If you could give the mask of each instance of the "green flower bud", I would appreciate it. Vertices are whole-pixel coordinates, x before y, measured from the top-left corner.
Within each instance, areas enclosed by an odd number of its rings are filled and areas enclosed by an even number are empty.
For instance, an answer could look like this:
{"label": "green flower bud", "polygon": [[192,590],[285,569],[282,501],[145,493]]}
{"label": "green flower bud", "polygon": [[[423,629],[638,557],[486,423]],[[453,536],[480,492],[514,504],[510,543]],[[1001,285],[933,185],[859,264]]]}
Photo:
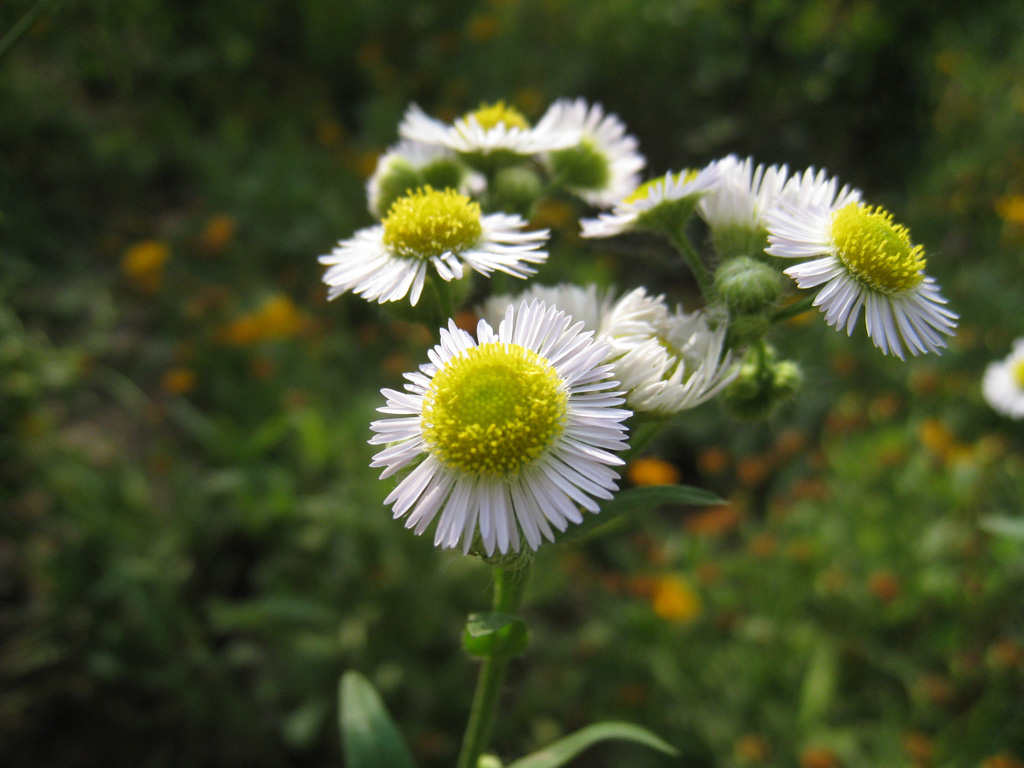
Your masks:
{"label": "green flower bud", "polygon": [[804,378],[801,370],[798,365],[791,361],[781,361],[776,363],[772,371],[773,376],[772,387],[773,392],[779,403],[795,395],[802,385]]}
{"label": "green flower bud", "polygon": [[774,353],[770,350],[750,349],[734,381],[723,391],[723,402],[728,411],[737,418],[750,421],[768,418],[780,404],[794,396],[802,383],[804,377],[798,366],[790,361],[776,361]]}
{"label": "green flower bud", "polygon": [[528,167],[518,165],[501,169],[495,175],[490,192],[495,208],[503,211],[519,213],[527,217],[532,207],[540,198],[542,194],[542,182],[537,173]]}
{"label": "green flower bud", "polygon": [[[409,192],[424,185],[423,177],[414,167],[404,160],[399,160],[392,163],[385,173],[380,177],[376,198],[372,203],[375,215],[383,217],[395,201]],[[438,185],[438,190],[446,187]]]}
{"label": "green flower bud", "polygon": [[570,190],[595,191],[603,189],[609,182],[611,171],[608,161],[604,153],[598,152],[591,141],[585,140],[577,146],[551,153],[549,163],[552,176],[565,188]]}
{"label": "green flower bud", "polygon": [[466,192],[462,185],[468,170],[461,162],[454,158],[441,158],[421,168],[420,173],[425,185],[429,185],[435,189],[442,190],[448,188]]}
{"label": "green flower bud", "polygon": [[750,227],[739,224],[713,226],[711,230],[711,239],[715,252],[723,259],[761,253],[768,246],[767,231],[762,227]]}
{"label": "green flower bud", "polygon": [[779,273],[771,266],[748,256],[740,256],[724,262],[715,273],[714,286],[717,293],[735,315],[752,315],[769,309],[778,299],[782,290],[782,284]]}

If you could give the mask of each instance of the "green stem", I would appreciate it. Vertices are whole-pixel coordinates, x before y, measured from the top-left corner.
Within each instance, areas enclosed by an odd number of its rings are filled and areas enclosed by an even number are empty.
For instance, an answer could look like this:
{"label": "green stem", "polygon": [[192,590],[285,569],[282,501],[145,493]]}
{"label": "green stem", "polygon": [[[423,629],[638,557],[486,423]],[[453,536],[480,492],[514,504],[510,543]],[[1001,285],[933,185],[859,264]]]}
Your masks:
{"label": "green stem", "polygon": [[[508,657],[490,657],[483,660],[458,761],[457,768],[476,768],[479,759],[489,744],[501,689],[508,666]],[[494,574],[493,612],[516,615],[521,604],[529,570],[525,568],[517,571],[511,571],[495,566]]]}
{"label": "green stem", "polygon": [[449,283],[437,275],[431,275],[430,280],[437,296],[440,313],[440,321],[436,326],[442,328],[446,327],[449,319],[454,317],[454,307]]}
{"label": "green stem", "polygon": [[780,309],[771,315],[770,321],[774,324],[783,322],[806,312],[813,308],[814,295],[808,295],[803,298],[796,301]]}
{"label": "green stem", "polygon": [[691,243],[689,239],[683,232],[676,228],[669,229],[669,238],[678,249],[694,275],[706,302],[711,298],[711,277],[700,256]]}

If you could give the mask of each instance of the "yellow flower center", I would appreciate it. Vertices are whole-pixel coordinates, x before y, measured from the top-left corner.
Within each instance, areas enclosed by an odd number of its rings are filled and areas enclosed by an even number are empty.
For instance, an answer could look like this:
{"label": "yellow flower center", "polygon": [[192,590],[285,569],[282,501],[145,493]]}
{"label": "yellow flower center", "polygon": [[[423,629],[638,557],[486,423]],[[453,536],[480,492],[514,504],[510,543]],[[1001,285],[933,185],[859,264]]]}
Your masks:
{"label": "yellow flower center", "polygon": [[1024,390],[1024,358],[1021,358],[1013,363],[1011,369],[1014,381],[1021,390]]}
{"label": "yellow flower center", "polygon": [[438,192],[428,185],[400,198],[393,203],[383,223],[383,242],[393,252],[399,255],[426,259],[448,253],[458,253],[476,245],[482,234],[480,205],[452,189]]}
{"label": "yellow flower center", "polygon": [[499,101],[493,104],[483,104],[476,110],[466,115],[467,118],[473,116],[483,129],[488,130],[502,124],[509,128],[529,129],[530,125],[522,113],[513,107],[506,105],[504,101]]}
{"label": "yellow flower center", "polygon": [[858,203],[851,203],[832,214],[831,235],[836,254],[854,278],[875,291],[892,294],[910,289],[920,284],[924,278],[922,271],[926,263],[922,246],[913,246],[910,242],[908,230],[904,226],[894,223],[891,215],[881,207],[871,207]]}
{"label": "yellow flower center", "polygon": [[434,376],[425,398],[421,419],[421,430],[430,452],[448,467],[479,476],[507,478],[515,475],[545,452],[562,433],[566,420],[568,395],[558,374],[548,362],[531,350],[516,344],[492,342],[468,350],[452,359]]}
{"label": "yellow flower center", "polygon": [[685,182],[689,182],[694,180],[698,173],[696,170],[687,170],[676,173],[670,173],[665,176],[657,177],[646,182],[641,185],[622,201],[623,203],[630,204],[639,202],[648,198],[653,188],[659,184],[666,186],[670,183],[676,183],[681,179]]}

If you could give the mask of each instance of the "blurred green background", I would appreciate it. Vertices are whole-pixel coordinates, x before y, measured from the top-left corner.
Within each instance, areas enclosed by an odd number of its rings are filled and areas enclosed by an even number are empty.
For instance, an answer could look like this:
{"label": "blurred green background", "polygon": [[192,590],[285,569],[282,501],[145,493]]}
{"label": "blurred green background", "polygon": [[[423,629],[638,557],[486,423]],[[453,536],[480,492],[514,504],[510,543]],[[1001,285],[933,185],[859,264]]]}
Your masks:
{"label": "blurred green background", "polygon": [[[316,256],[370,222],[362,186],[410,101],[447,120],[487,100],[506,99],[535,119],[554,98],[582,96],[618,114],[638,139],[654,174],[734,153],[795,168],[826,167],[909,226],[962,323],[947,355],[903,363],[877,354],[860,329],[851,340],[826,328],[816,312],[779,335],[779,346],[803,363],[809,384],[795,402],[763,425],[731,422],[714,403],[684,415],[628,474],[635,484],[671,479],[714,489],[733,503],[711,510],[652,509],[617,537],[541,551],[526,610],[534,644],[513,666],[494,744],[504,758],[519,756],[596,719],[633,720],[680,747],[685,767],[1024,767],[1024,542],[987,532],[988,517],[1021,518],[1024,481],[1023,429],[988,410],[978,390],[982,370],[1024,333],[1024,4],[1015,0],[689,0],[337,0],[284,2],[119,0],[7,1],[0,5],[0,37],[36,8],[42,11],[0,59],[0,758],[2,766],[339,766],[335,695],[339,673],[358,668],[377,684],[422,766],[453,764],[476,673],[457,645],[465,613],[487,606],[487,568],[407,533],[381,505],[389,486],[369,469],[368,423],[385,387],[424,360],[430,332],[390,320],[352,295],[327,304]],[[674,296],[687,296],[686,278],[606,245],[578,244],[573,218],[549,209],[559,254],[539,279],[598,278],[631,288],[642,276]],[[667,766],[667,758],[618,745],[581,757],[580,766]]]}

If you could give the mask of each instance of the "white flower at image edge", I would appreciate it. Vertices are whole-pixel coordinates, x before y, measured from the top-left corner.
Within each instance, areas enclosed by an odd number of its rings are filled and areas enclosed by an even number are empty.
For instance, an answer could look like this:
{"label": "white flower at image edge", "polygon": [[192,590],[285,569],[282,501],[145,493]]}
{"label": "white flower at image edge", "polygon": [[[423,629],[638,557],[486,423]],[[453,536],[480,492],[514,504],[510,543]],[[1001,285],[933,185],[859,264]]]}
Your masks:
{"label": "white flower at image edge", "polygon": [[350,290],[368,300],[383,303],[402,300],[407,296],[413,306],[419,301],[429,267],[444,281],[463,278],[465,266],[485,275],[498,271],[524,279],[537,271],[530,265],[545,262],[548,253],[537,249],[547,240],[548,230],[521,231],[528,223],[518,215],[499,213],[483,215],[479,205],[454,190],[437,191],[425,186],[395,201],[382,224],[358,231],[351,239],[341,241],[330,254],[319,258],[320,263],[329,266],[322,279],[329,287],[329,300]]}
{"label": "white flower at image edge", "polygon": [[1001,414],[1014,419],[1024,418],[1024,337],[1015,341],[1012,351],[1006,359],[989,364],[985,371],[982,383],[982,390],[985,398],[993,409]]}
{"label": "white flower at image edge", "polygon": [[371,444],[388,446],[374,456],[371,466],[384,468],[381,479],[413,466],[385,500],[396,518],[406,517],[405,526],[421,535],[436,518],[435,545],[469,552],[477,541],[487,555],[520,550],[522,538],[534,550],[573,523],[582,523],[581,509],[598,512],[598,499],[609,499],[617,488],[618,472],[612,468],[624,463],[615,453],[627,448],[624,420],[629,416],[608,365],[601,364],[608,350],[558,308],[536,301],[508,308],[496,332],[485,320],[478,323],[477,340],[451,322],[441,333],[441,342],[428,353],[431,362],[406,375],[405,393],[385,388],[386,405],[377,410],[389,417],[373,422]]}
{"label": "white flower at image edge", "polygon": [[904,346],[912,355],[939,351],[947,345],[943,336],[954,335],[958,315],[947,309],[935,281],[923,272],[926,262],[921,246],[912,246],[906,228],[893,222],[889,212],[853,201],[839,208],[816,204],[805,207],[783,204],[765,213],[769,237],[768,254],[782,258],[811,259],[784,270],[803,289],[822,287],[813,302],[825,315],[827,324],[838,329],[844,327],[850,335],[863,308],[867,335],[881,351],[904,359]]}

